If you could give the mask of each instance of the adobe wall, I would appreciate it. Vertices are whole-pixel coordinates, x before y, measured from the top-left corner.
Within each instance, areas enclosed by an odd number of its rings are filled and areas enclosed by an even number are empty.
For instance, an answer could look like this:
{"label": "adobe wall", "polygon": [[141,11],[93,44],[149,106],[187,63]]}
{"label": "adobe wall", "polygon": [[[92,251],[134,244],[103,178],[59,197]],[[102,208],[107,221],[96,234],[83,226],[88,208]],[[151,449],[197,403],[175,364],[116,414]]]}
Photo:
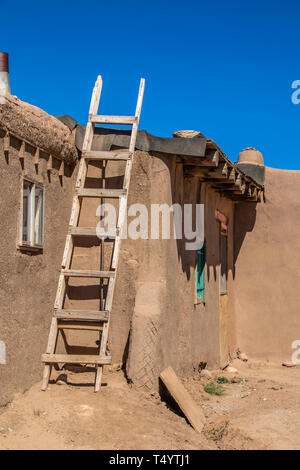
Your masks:
{"label": "adobe wall", "polygon": [[[195,275],[196,251],[185,251],[185,240],[127,240],[122,243],[122,249],[136,265],[135,283],[134,288],[135,295],[129,340],[129,356],[126,370],[129,378],[138,386],[145,386],[149,389],[158,387],[158,375],[164,367],[171,365],[179,374],[188,375],[202,363],[207,362],[209,367],[226,365],[234,343],[233,318],[233,293],[232,282],[233,260],[233,219],[234,203],[222,197],[205,184],[200,185],[198,178],[184,178],[182,165],[176,163],[176,156],[153,153],[136,152],[132,184],[130,191],[130,202],[143,202],[149,207],[150,201],[157,204],[194,203],[205,203],[205,231],[207,258],[206,293],[205,306],[199,303],[195,306],[196,282]],[[228,252],[228,295],[219,296],[220,267],[219,238],[220,226],[215,217],[216,208],[229,217]],[[123,308],[123,313],[112,312],[112,325],[111,336],[113,361],[117,356],[117,349],[121,352],[127,338],[127,332],[122,336],[116,334],[117,317],[119,323],[124,325],[124,316],[127,310]],[[220,309],[221,296],[224,305]]]}
{"label": "adobe wall", "polygon": [[[42,153],[37,174],[34,165],[34,149],[26,145],[24,170],[18,157],[19,140],[12,138],[8,159],[3,154],[3,132],[0,130],[0,171],[1,175],[0,196],[0,212],[1,228],[0,251],[0,340],[5,342],[7,354],[7,365],[0,365],[0,405],[7,403],[15,393],[24,391],[34,383],[40,380],[42,371],[41,356],[46,347],[64,245],[71,209],[74,176],[69,167],[65,164],[65,176],[60,180],[58,173],[60,162],[54,159],[53,163],[54,167],[49,180],[46,172],[47,158]],[[43,252],[22,252],[17,249],[17,238],[20,215],[22,180],[23,175],[44,184],[45,192],[44,242]]]}
{"label": "adobe wall", "polygon": [[[113,364],[126,363],[127,377],[137,385],[157,388],[159,372],[165,367],[171,364],[178,373],[188,375],[203,362],[213,367],[227,364],[234,344],[233,315],[233,288],[232,283],[233,261],[233,236],[234,204],[221,196],[205,184],[201,185],[198,178],[184,178],[182,165],[176,163],[176,156],[159,153],[136,151],[128,200],[128,208],[133,204],[144,204],[151,214],[151,204],[205,204],[205,229],[207,260],[206,291],[205,305],[196,301],[196,251],[185,251],[185,240],[161,240],[128,239],[122,240],[109,335],[109,346]],[[99,283],[95,280],[70,279],[66,307],[78,309],[99,309]],[[219,296],[220,268],[220,226],[215,217],[216,208],[228,217],[228,295]],[[99,269],[100,257],[99,241],[86,238],[73,252],[72,267],[76,269]],[[79,220],[79,226],[95,227],[100,218],[95,215],[100,199],[89,198],[84,200]],[[121,188],[125,162],[110,161],[105,168],[106,188]],[[96,353],[97,333],[66,332],[69,345],[90,346],[89,353]],[[102,165],[94,162],[89,168],[85,187],[101,187]],[[110,269],[109,242],[105,242],[105,269]],[[101,141],[96,139],[94,149],[101,149]],[[128,217],[128,225],[135,218]],[[73,353],[80,351],[73,348]]]}
{"label": "adobe wall", "polygon": [[300,171],[291,171],[266,168],[266,202],[255,205],[248,203],[238,203],[236,209],[235,232],[236,259],[235,288],[236,293],[235,300],[237,339],[237,343],[240,349],[253,359],[276,361],[282,362],[291,359],[292,350],[291,345],[293,341],[300,338],[300,317],[299,313],[300,297],[299,281],[300,265]]}

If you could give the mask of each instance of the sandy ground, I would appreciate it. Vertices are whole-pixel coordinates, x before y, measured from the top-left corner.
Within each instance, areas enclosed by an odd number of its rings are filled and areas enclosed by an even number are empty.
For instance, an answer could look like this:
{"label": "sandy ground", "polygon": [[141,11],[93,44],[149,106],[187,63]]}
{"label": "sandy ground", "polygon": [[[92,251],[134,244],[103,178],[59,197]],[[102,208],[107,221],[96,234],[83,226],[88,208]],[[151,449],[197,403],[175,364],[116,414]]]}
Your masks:
{"label": "sandy ground", "polygon": [[[223,371],[214,371],[212,380],[205,378],[198,374],[183,382],[206,416],[205,430],[198,435],[179,413],[159,398],[158,394],[148,395],[134,389],[127,384],[122,371],[116,372],[107,371],[104,376],[105,385],[97,395],[93,391],[93,374],[89,372],[62,371],[67,374],[67,383],[57,384],[51,383],[47,392],[40,391],[40,384],[35,385],[23,394],[16,395],[15,399],[5,407],[0,409],[0,449],[176,449],[300,449],[300,369],[260,363],[246,363],[236,360],[232,365],[238,369],[239,374],[230,374]],[[216,383],[216,377],[228,377],[229,382],[222,385],[225,391],[222,396],[210,395],[204,391],[203,384]],[[60,374],[55,371],[54,378]]]}

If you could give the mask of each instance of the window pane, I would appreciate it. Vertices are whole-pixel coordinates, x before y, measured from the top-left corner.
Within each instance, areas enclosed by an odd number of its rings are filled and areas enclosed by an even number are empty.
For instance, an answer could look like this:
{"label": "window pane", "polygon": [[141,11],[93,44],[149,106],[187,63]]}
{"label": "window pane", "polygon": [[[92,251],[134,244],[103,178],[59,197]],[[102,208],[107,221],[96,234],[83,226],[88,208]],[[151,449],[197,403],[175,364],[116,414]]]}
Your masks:
{"label": "window pane", "polygon": [[35,199],[34,232],[34,243],[37,245],[42,245],[43,243],[43,189],[40,187],[36,186],[35,189]]}
{"label": "window pane", "polygon": [[32,200],[31,196],[32,186],[33,186],[30,182],[26,181],[23,181],[23,218],[22,237],[22,241],[25,242],[30,242],[30,235],[31,215],[31,206]]}

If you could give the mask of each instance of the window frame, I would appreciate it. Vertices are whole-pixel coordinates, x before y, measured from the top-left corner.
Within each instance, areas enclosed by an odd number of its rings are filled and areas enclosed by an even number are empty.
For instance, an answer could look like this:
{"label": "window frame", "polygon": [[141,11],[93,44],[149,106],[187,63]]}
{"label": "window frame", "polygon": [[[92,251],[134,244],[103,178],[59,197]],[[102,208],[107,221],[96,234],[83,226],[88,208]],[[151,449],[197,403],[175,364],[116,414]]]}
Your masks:
{"label": "window frame", "polygon": [[[206,285],[206,249],[205,242],[204,242],[202,247],[196,251],[196,269],[195,290],[196,290],[195,294],[195,298],[196,304],[201,304],[205,305]],[[202,260],[201,265],[202,269],[202,273],[200,275],[202,277],[202,281],[201,285],[203,285],[202,289],[202,293],[199,295],[198,293],[200,289],[199,290],[199,258]]]}
{"label": "window frame", "polygon": [[[44,220],[45,198],[45,189],[43,184],[32,179],[28,177],[23,177],[21,185],[21,206],[20,219],[18,247],[21,249],[38,250],[42,250],[44,245]],[[24,183],[28,183],[31,187],[30,194],[30,212],[29,233],[30,233],[29,240],[23,240],[24,226],[23,227],[24,217]],[[41,230],[41,243],[35,243],[35,235],[34,224],[36,205],[36,200],[35,196],[36,192],[36,187],[40,189],[42,193],[42,204],[40,209],[42,214],[41,221],[41,226],[39,223],[39,230]]]}

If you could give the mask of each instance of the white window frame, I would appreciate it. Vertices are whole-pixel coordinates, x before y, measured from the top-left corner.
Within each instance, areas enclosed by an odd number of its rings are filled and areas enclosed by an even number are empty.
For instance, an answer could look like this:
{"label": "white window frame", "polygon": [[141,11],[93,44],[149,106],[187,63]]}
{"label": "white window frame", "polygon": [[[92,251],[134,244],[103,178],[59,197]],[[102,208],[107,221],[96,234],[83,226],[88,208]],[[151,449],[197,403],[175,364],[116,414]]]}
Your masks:
{"label": "white window frame", "polygon": [[[42,250],[44,243],[44,216],[45,196],[45,192],[43,184],[37,182],[27,177],[22,178],[21,203],[21,208],[20,227],[19,234],[20,232],[18,247],[23,248],[37,250]],[[34,224],[33,222],[35,218],[35,194],[36,188],[42,189],[42,213],[41,240],[42,240],[41,244],[35,243],[35,235]],[[25,182],[31,185],[30,198],[30,211],[29,232],[29,240],[25,241],[23,239],[23,225],[24,203],[24,184]]]}

